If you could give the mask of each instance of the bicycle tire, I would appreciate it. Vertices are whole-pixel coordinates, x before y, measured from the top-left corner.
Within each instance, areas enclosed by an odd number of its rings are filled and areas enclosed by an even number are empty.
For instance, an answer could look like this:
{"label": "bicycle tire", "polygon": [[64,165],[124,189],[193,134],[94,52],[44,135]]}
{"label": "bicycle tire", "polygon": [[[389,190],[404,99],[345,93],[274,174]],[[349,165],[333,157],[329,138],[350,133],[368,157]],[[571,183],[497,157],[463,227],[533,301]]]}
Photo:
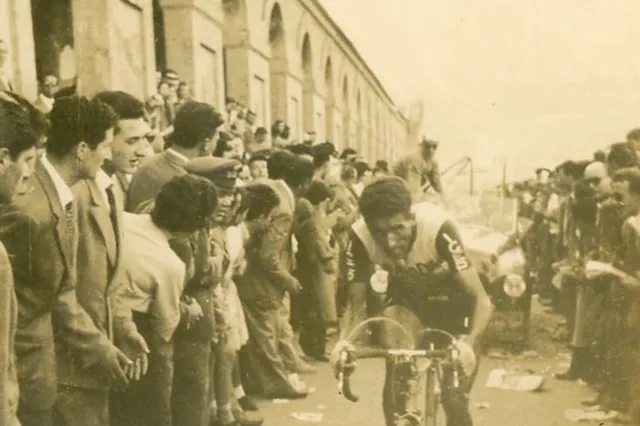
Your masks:
{"label": "bicycle tire", "polygon": [[438,411],[439,399],[436,391],[438,384],[438,373],[435,368],[429,367],[426,372],[425,389],[425,408],[423,418],[423,426],[438,426]]}

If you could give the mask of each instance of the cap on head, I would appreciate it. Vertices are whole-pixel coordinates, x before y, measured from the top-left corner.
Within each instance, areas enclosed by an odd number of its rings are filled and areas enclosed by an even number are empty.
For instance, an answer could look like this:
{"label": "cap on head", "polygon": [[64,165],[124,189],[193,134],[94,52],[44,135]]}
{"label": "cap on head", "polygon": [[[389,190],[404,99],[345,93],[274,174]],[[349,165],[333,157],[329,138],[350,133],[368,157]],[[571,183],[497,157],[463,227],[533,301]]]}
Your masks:
{"label": "cap on head", "polygon": [[187,172],[206,178],[213,182],[217,189],[224,191],[231,191],[235,190],[238,176],[243,165],[238,161],[233,159],[227,159],[216,157],[206,156],[208,157],[201,157],[190,160],[184,167]]}

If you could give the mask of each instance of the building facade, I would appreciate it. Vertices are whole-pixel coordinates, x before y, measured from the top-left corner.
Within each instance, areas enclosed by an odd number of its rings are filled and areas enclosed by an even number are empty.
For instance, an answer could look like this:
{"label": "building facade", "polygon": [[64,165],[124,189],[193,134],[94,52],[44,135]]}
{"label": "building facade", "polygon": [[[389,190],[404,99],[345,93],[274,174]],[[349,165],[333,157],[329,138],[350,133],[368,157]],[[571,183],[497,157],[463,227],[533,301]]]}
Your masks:
{"label": "building facade", "polygon": [[257,113],[259,125],[269,128],[275,120],[283,120],[290,126],[293,140],[301,140],[305,132],[315,132],[317,141],[331,140],[340,148],[353,147],[371,161],[383,159],[391,162],[415,145],[411,121],[402,114],[359,53],[317,0],[0,0],[0,38],[6,41],[10,49],[8,72],[15,90],[31,100],[37,96],[37,79],[47,74],[57,75],[63,84],[77,84],[79,93],[89,95],[105,89],[125,90],[144,99],[156,91],[156,70],[173,69],[193,88],[195,98],[223,109],[226,97],[232,97]]}

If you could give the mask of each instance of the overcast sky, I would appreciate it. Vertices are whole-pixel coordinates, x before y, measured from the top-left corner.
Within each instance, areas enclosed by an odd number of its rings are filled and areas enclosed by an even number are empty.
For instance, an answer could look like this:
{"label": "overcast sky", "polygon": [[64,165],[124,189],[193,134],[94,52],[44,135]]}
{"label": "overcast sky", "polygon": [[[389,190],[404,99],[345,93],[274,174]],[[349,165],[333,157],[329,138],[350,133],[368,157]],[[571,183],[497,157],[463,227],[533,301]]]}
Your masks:
{"label": "overcast sky", "polygon": [[415,97],[423,98],[426,105],[424,133],[441,141],[443,163],[451,162],[463,152],[473,155],[480,163],[489,164],[498,155],[509,155],[511,170],[528,171],[540,166],[553,166],[566,159],[588,159],[595,149],[623,139],[629,129],[640,126],[640,0],[533,0],[528,2],[508,0],[320,0],[350,38],[398,104],[405,104]]}

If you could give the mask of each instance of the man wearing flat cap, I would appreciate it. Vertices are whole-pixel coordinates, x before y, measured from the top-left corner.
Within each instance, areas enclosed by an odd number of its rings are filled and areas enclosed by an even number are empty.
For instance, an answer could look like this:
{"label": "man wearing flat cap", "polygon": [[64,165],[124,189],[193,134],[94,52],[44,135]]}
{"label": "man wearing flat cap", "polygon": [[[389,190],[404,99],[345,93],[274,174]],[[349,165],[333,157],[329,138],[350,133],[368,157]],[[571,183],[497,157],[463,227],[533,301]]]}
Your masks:
{"label": "man wearing flat cap", "polygon": [[437,141],[423,138],[421,142],[419,151],[408,155],[400,160],[394,167],[393,171],[395,175],[405,180],[414,196],[420,199],[423,193],[422,189],[428,182],[434,190],[441,195],[443,195],[443,190],[440,175],[439,166],[435,158],[435,153],[439,144]]}
{"label": "man wearing flat cap", "polygon": [[[202,252],[196,254],[196,263],[206,262],[210,267],[198,269],[202,272],[196,275],[188,282],[184,295],[195,299],[204,307],[204,317],[193,328],[181,330],[176,336],[174,384],[176,390],[174,398],[174,416],[176,423],[208,426],[213,418],[216,424],[260,425],[262,420],[247,418],[239,406],[232,407],[234,387],[232,381],[237,348],[233,348],[230,329],[239,326],[229,319],[226,303],[226,288],[229,284],[230,270],[234,267],[227,245],[225,227],[234,202],[237,178],[242,166],[237,160],[214,157],[201,157],[190,160],[184,167],[187,172],[209,179],[216,187],[218,194],[218,207],[212,219],[212,227],[201,231],[199,238],[206,238],[209,247],[207,259],[202,259]],[[215,395],[212,402],[211,394]],[[212,405],[218,409],[212,410]]]}

